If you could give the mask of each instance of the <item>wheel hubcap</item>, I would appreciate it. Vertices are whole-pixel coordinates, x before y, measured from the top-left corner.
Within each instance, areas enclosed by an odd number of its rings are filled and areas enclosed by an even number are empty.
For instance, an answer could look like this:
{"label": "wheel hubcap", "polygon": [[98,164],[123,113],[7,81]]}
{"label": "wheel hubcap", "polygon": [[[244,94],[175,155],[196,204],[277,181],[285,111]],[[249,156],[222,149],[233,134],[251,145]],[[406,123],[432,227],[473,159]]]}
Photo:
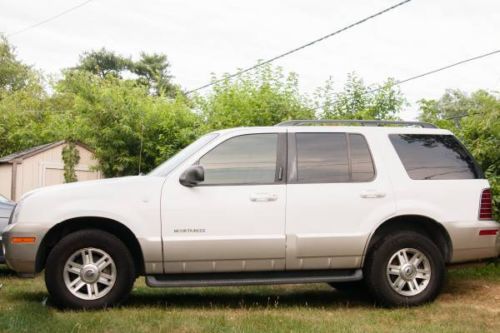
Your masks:
{"label": "wheel hubcap", "polygon": [[100,273],[96,265],[90,264],[91,265],[86,265],[82,268],[80,276],[83,281],[87,283],[94,283],[98,280]]}
{"label": "wheel hubcap", "polygon": [[72,294],[81,299],[88,300],[93,300],[101,298],[110,292],[116,281],[117,272],[115,264],[110,255],[101,249],[93,248],[85,248],[77,251],[70,256],[66,262],[64,267],[63,276],[66,287]]}
{"label": "wheel hubcap", "polygon": [[399,294],[405,296],[414,296],[420,294],[428,286],[431,276],[431,267],[429,259],[420,251],[412,248],[404,248],[393,254],[390,259],[387,266],[387,277],[390,287]]}

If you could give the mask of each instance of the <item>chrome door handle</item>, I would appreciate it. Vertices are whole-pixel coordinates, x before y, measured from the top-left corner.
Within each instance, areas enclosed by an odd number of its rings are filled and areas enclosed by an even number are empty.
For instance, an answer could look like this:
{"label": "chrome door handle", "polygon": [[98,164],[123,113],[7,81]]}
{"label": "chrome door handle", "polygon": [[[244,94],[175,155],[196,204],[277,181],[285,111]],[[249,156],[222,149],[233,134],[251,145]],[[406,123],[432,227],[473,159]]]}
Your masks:
{"label": "chrome door handle", "polygon": [[362,191],[360,195],[362,199],[363,198],[381,198],[385,197],[386,194],[385,193],[374,190],[364,190],[366,191]]}
{"label": "chrome door handle", "polygon": [[254,193],[250,195],[250,200],[253,202],[266,202],[275,201],[279,198],[278,197],[276,194],[268,193]]}

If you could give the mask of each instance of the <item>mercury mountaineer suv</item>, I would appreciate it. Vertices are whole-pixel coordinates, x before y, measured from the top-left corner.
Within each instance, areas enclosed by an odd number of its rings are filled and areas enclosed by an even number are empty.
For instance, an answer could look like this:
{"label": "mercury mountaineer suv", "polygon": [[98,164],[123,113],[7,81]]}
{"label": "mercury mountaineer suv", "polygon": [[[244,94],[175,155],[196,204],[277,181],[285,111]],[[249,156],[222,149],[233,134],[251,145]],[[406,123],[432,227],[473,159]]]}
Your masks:
{"label": "mercury mountaineer suv", "polygon": [[297,283],[328,283],[338,289],[365,287],[379,304],[390,306],[410,306],[432,301],[438,294],[443,284],[447,264],[499,256],[500,251],[499,224],[493,220],[491,194],[488,182],[467,150],[449,131],[422,122],[336,121],[289,121],[273,127],[234,128],[210,133],[200,138],[145,176],[126,177],[53,186],[26,193],[18,203],[3,234],[7,265],[22,276],[31,277],[45,269],[46,286],[53,302],[58,305],[71,308],[101,308],[123,302],[130,292],[137,277],[144,276],[149,287],[181,287]]}

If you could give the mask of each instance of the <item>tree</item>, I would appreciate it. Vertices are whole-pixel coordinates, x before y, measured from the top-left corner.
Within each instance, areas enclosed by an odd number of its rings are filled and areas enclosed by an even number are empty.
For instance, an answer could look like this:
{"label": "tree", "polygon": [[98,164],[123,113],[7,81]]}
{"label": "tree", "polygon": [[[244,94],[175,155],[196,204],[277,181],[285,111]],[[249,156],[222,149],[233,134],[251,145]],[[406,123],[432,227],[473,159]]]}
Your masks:
{"label": "tree", "polygon": [[16,57],[14,48],[10,45],[5,37],[0,36],[0,99],[2,99],[3,95],[22,89],[28,85],[33,77],[32,69],[28,66],[20,62]]}
{"label": "tree", "polygon": [[240,126],[260,126],[273,125],[285,120],[300,119],[396,119],[406,101],[399,90],[395,88],[393,80],[388,80],[382,85],[371,87],[365,86],[362,80],[354,74],[349,75],[348,80],[341,92],[334,92],[332,80],[328,80],[323,87],[317,89],[312,99],[299,92],[298,76],[294,73],[284,74],[281,68],[268,64],[233,79],[226,79],[214,85],[214,89],[205,96],[196,96],[194,106],[200,109],[209,129],[215,129]]}
{"label": "tree", "polygon": [[133,61],[129,56],[128,58],[103,48],[101,49],[83,53],[80,57],[79,64],[71,69],[89,72],[104,78],[108,75],[113,75],[121,79],[134,80],[138,84],[147,87],[150,94],[158,96],[167,96],[173,98],[180,89],[171,82],[172,77],[169,73],[170,64],[167,60],[167,56],[162,54],[149,54],[142,52],[138,61]]}
{"label": "tree", "polygon": [[319,113],[319,117],[325,119],[362,119],[366,120],[373,119],[396,119],[403,106],[406,106],[406,100],[398,89],[395,88],[393,79],[389,79],[383,84],[370,87],[365,85],[362,79],[353,73],[348,76],[347,81],[341,92],[335,92],[333,88],[333,83],[330,78],[322,88],[317,89],[315,96],[316,108],[323,110]]}
{"label": "tree", "polygon": [[106,177],[111,177],[138,174],[139,170],[147,172],[185,146],[197,137],[200,124],[197,117],[188,107],[182,96],[172,100],[149,95],[147,88],[129,80],[123,80],[113,75],[102,78],[86,71],[66,71],[65,78],[56,85],[56,94],[73,102],[66,116],[73,123],[68,125],[72,130],[72,137],[87,144],[93,148],[101,170]]}
{"label": "tree", "polygon": [[24,89],[35,89],[34,93],[38,95],[41,91],[42,81],[41,75],[30,67],[17,59],[14,47],[10,45],[6,38],[0,35],[0,101],[9,95]]}
{"label": "tree", "polygon": [[436,100],[429,100],[423,99],[419,101],[421,113],[419,118],[423,121],[432,122],[440,127],[456,130],[460,127],[460,123],[463,118],[469,114],[469,112],[475,108],[475,101],[460,90],[448,89],[440,99]]}
{"label": "tree", "polygon": [[479,90],[469,95],[458,90],[449,90],[438,100],[423,100],[419,102],[421,111],[420,120],[435,123],[440,127],[449,129],[461,139],[480,165],[489,180],[493,190],[495,211],[497,218],[500,213],[500,148],[500,97],[499,93],[491,93],[483,90]]}
{"label": "tree", "polygon": [[[147,172],[194,140],[200,133],[200,117],[190,110],[188,100],[181,94],[173,93],[177,89],[169,80],[168,70],[169,65],[165,56],[141,54],[141,59],[136,63],[129,59],[104,49],[83,53],[78,66],[64,71],[62,80],[51,82],[50,94],[46,90],[41,77],[28,66],[16,60],[11,46],[4,39],[1,46],[3,58],[0,69],[4,73],[0,95],[0,156],[49,142],[62,140],[84,142],[93,148],[100,163],[99,169],[108,177],[136,174],[140,171]],[[70,169],[66,174],[66,181],[75,180]]]}
{"label": "tree", "polygon": [[[199,109],[207,124],[207,129],[217,129],[242,126],[261,126],[274,125],[284,120],[295,119],[314,119],[315,115],[313,109],[307,105],[306,97],[300,94],[297,76],[293,73],[285,75],[280,67],[274,68],[270,65],[266,65],[231,80],[228,78],[216,84],[213,89],[205,96],[195,96],[195,107]],[[214,75],[213,80],[218,80]]]}
{"label": "tree", "polygon": [[179,89],[175,85],[171,83],[172,77],[169,73],[170,64],[168,63],[166,55],[158,54],[151,54],[141,53],[141,58],[137,61],[132,63],[130,70],[138,76],[138,81],[146,85],[153,94],[158,96],[162,95],[170,97],[174,97]]}
{"label": "tree", "polygon": [[106,50],[104,47],[99,50],[93,50],[88,52],[84,52],[80,57],[79,64],[74,69],[86,71],[98,75],[102,78],[109,74],[112,74],[118,77],[122,77],[122,72],[129,69],[132,65],[131,59],[118,55],[115,52]]}
{"label": "tree", "polygon": [[41,144],[51,136],[50,129],[46,127],[47,116],[41,112],[45,108],[48,96],[44,88],[44,84],[43,79],[40,74],[27,65],[17,59],[13,48],[3,36],[0,39],[0,156],[6,155],[26,148]]}

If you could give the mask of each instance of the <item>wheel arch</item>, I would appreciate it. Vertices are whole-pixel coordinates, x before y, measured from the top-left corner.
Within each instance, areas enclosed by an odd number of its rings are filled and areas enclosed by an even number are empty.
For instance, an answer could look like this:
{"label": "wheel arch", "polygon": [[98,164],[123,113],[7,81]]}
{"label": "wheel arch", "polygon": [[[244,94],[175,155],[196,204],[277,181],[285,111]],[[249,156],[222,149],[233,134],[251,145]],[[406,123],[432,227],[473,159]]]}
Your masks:
{"label": "wheel arch", "polygon": [[65,236],[74,232],[86,229],[96,229],[108,232],[116,236],[122,241],[129,250],[134,261],[137,276],[144,274],[145,268],[145,263],[142,249],[137,239],[131,230],[122,223],[112,219],[94,216],[72,218],[61,222],[55,225],[46,233],[41,242],[37,253],[35,267],[37,273],[44,269],[48,255],[54,246]]}
{"label": "wheel arch", "polygon": [[402,215],[391,217],[383,222],[371,233],[366,245],[363,258],[365,259],[370,253],[372,248],[382,240],[384,236],[392,232],[400,230],[409,230],[421,233],[435,243],[443,256],[445,262],[448,263],[451,261],[453,249],[452,242],[448,232],[444,226],[434,219],[427,216],[411,214],[409,215]]}

